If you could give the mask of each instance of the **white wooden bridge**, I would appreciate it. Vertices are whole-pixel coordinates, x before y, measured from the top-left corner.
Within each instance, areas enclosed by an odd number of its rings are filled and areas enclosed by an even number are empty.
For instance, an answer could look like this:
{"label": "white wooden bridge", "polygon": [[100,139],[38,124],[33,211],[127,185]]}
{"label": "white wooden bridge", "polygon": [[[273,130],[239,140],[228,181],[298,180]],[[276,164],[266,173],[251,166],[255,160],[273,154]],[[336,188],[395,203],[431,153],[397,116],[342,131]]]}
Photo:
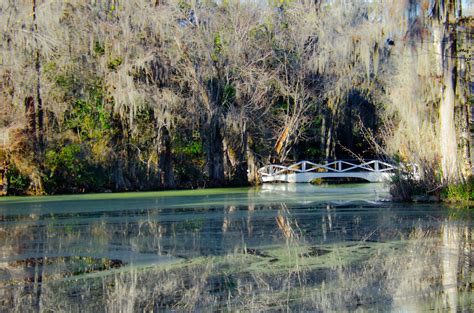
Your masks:
{"label": "white wooden bridge", "polygon": [[338,160],[322,164],[318,164],[308,161],[301,161],[289,166],[270,164],[259,169],[258,172],[263,182],[277,182],[300,183],[308,183],[316,179],[327,178],[357,178],[366,180],[370,182],[381,182],[389,180],[391,176],[395,173],[397,167],[391,164],[378,160],[365,161],[356,163],[342,160]]}

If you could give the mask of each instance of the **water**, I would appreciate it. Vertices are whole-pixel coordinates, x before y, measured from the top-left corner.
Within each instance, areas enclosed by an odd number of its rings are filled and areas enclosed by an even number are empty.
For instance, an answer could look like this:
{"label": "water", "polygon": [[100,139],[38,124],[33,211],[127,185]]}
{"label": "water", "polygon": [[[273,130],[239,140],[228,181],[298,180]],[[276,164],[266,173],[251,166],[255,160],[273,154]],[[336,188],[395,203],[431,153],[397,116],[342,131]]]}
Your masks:
{"label": "water", "polygon": [[387,202],[388,195],[384,185],[372,184],[317,186],[302,184],[277,184],[256,188],[218,189],[189,191],[0,199],[0,311],[134,312],[151,311],[280,311],[284,310],[309,311],[377,311],[418,312],[430,310],[454,312],[474,310],[473,235],[472,210],[452,210],[436,204],[400,204]]}

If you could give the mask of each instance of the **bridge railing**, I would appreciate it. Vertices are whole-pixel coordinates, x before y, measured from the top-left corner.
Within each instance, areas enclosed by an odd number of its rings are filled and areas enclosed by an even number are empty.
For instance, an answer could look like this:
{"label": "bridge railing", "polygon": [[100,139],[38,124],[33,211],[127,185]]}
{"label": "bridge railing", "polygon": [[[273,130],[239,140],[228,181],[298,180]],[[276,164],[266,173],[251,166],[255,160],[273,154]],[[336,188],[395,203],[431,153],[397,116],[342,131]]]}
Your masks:
{"label": "bridge railing", "polygon": [[342,160],[338,160],[323,164],[319,164],[308,161],[301,161],[288,166],[283,165],[271,164],[263,167],[258,170],[258,173],[263,176],[271,176],[284,174],[299,173],[324,172],[328,173],[363,172],[374,172],[379,173],[396,171],[397,167],[392,164],[378,160],[373,160],[360,163],[354,163]]}

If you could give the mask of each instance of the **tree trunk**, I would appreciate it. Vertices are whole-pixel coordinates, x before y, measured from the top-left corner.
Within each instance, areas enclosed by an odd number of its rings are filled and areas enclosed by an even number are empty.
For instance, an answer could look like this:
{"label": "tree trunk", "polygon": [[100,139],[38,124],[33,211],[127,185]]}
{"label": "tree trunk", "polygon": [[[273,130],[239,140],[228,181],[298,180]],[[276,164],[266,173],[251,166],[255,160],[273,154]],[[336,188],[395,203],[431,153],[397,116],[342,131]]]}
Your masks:
{"label": "tree trunk", "polygon": [[29,138],[29,139],[33,141],[32,143],[36,148],[36,113],[34,99],[34,98],[30,96],[25,98],[25,113],[27,122],[26,127],[26,131]]}
{"label": "tree trunk", "polygon": [[210,118],[204,124],[203,136],[205,143],[206,165],[206,169],[209,181],[211,186],[221,186],[225,181],[224,170],[223,147],[223,141],[219,125],[219,117],[215,114],[211,114]]}
{"label": "tree trunk", "polygon": [[329,122],[327,126],[326,147],[325,156],[327,160],[331,159],[335,159],[335,144],[336,136],[335,132],[336,132],[335,126],[336,128],[335,113],[331,111],[329,119]]}
{"label": "tree trunk", "polygon": [[127,155],[126,150],[126,139],[123,137],[126,136],[125,128],[122,122],[117,116],[112,119],[112,127],[117,130],[116,134],[112,138],[112,142],[114,149],[115,154],[115,158],[113,161],[114,180],[115,186],[115,191],[122,191],[127,190],[131,187],[129,181],[125,179],[124,173],[124,169],[126,165],[124,161]]}
{"label": "tree trunk", "polygon": [[[455,60],[457,64],[457,74],[456,93],[458,97],[458,101],[456,119],[456,125],[459,130],[460,146],[463,173],[464,178],[472,174],[472,155],[471,151],[472,143],[472,139],[470,129],[470,124],[473,117],[471,108],[469,105],[469,84],[471,81],[471,62],[467,61],[474,51],[473,47],[470,43],[470,35],[466,33],[457,33],[456,43],[460,45],[459,46],[457,57]],[[466,19],[462,17],[462,5],[460,1],[458,4],[458,17],[456,27],[464,28],[469,26],[469,22],[466,23]]]}
{"label": "tree trunk", "polygon": [[322,117],[320,133],[320,148],[321,156],[326,150],[326,114],[322,109],[320,113]]}
{"label": "tree trunk", "polygon": [[466,100],[457,110],[458,113],[456,118],[457,122],[457,128],[459,129],[460,147],[462,157],[461,159],[463,163],[462,166],[463,169],[462,174],[464,178],[470,175],[472,166],[471,159],[471,139],[469,126],[470,116],[469,107]]}
{"label": "tree trunk", "polygon": [[37,21],[37,7],[36,0],[33,0],[32,4],[33,26],[33,30],[35,46],[35,60],[36,82],[36,101],[37,127],[37,137],[35,149],[36,151],[36,158],[39,166],[42,167],[44,156],[44,119],[43,104],[41,90],[41,67],[40,56],[37,37],[38,30]]}
{"label": "tree trunk", "polygon": [[123,173],[123,169],[124,163],[121,156],[118,156],[115,162],[114,170],[115,190],[116,191],[122,191],[126,190],[126,185]]}
{"label": "tree trunk", "polygon": [[[30,144],[32,148],[35,153],[38,146],[38,139],[36,135],[37,125],[36,112],[34,98],[35,97],[29,96],[25,98],[25,113],[27,122],[26,129],[27,136]],[[40,195],[44,193],[43,184],[41,175],[39,171],[40,164],[40,160],[38,155],[36,152],[32,161],[37,164],[38,168],[34,169],[32,173],[28,174],[31,182],[27,192],[36,195]]]}
{"label": "tree trunk", "polygon": [[8,175],[8,166],[6,160],[5,162],[4,160],[3,165],[0,171],[1,172],[1,176],[0,179],[2,184],[0,187],[0,195],[8,195],[8,182],[9,184]]}
{"label": "tree trunk", "polygon": [[435,41],[436,52],[441,51],[441,59],[438,60],[438,71],[442,71],[443,84],[441,92],[441,98],[439,110],[440,120],[440,130],[439,134],[441,163],[443,178],[446,181],[455,181],[459,180],[458,162],[458,150],[456,134],[454,109],[455,107],[457,71],[455,59],[456,59],[456,32],[449,29],[449,25],[452,18],[455,18],[455,1],[451,0],[446,3],[443,1],[438,1],[435,5],[435,28],[442,30],[442,34],[435,36],[443,40]]}
{"label": "tree trunk", "polygon": [[174,181],[172,163],[171,138],[168,130],[166,126],[162,126],[160,130],[159,160],[160,178],[160,183],[163,187],[168,188],[172,188],[174,185]]}
{"label": "tree trunk", "polygon": [[228,138],[224,134],[223,139],[223,156],[224,172],[224,176],[227,181],[232,181],[233,177],[234,177],[234,168],[236,161],[233,155],[233,152]]}
{"label": "tree trunk", "polygon": [[451,70],[450,68],[445,76],[445,84],[442,95],[439,112],[440,116],[440,134],[441,162],[443,173],[443,177],[446,181],[451,180],[456,181],[458,177],[457,166],[457,158],[458,154],[456,133],[454,119],[454,107],[455,97]]}
{"label": "tree trunk", "polygon": [[237,133],[224,135],[223,141],[224,161],[224,173],[226,181],[236,185],[240,186],[248,184],[247,173],[246,155],[247,149],[247,132],[244,125],[241,129],[242,133],[236,134]]}
{"label": "tree trunk", "polygon": [[[246,144],[246,139],[244,139],[244,146],[239,149],[237,157],[237,162],[235,165],[235,171],[233,179],[233,183],[234,183],[240,186],[248,184],[247,168],[246,161],[245,163],[247,149]],[[246,137],[248,136],[243,136]]]}
{"label": "tree trunk", "polygon": [[257,171],[258,169],[255,155],[254,151],[255,151],[254,143],[251,137],[247,135],[246,142],[247,167],[247,177],[248,183],[252,184],[250,185],[255,185],[259,183],[259,177]]}
{"label": "tree trunk", "polygon": [[346,148],[350,150],[352,152],[354,152],[354,145],[353,126],[353,106],[351,98],[349,96],[348,105],[348,113],[346,117],[348,126],[346,132],[347,130],[347,140],[348,138],[347,146]]}

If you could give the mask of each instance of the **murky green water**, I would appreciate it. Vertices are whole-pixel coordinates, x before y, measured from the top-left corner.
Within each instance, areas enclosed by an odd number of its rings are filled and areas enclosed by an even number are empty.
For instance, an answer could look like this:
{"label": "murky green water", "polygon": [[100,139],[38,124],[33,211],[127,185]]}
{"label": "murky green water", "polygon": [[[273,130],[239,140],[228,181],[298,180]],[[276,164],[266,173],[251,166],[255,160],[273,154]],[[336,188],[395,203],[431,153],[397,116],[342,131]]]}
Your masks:
{"label": "murky green water", "polygon": [[474,249],[472,211],[450,210],[443,206],[431,204],[397,204],[384,201],[388,196],[383,185],[371,184],[322,186],[278,184],[256,188],[96,195],[0,199],[0,311],[89,312],[224,311],[385,311],[420,312],[429,310],[458,312],[474,310]]}

